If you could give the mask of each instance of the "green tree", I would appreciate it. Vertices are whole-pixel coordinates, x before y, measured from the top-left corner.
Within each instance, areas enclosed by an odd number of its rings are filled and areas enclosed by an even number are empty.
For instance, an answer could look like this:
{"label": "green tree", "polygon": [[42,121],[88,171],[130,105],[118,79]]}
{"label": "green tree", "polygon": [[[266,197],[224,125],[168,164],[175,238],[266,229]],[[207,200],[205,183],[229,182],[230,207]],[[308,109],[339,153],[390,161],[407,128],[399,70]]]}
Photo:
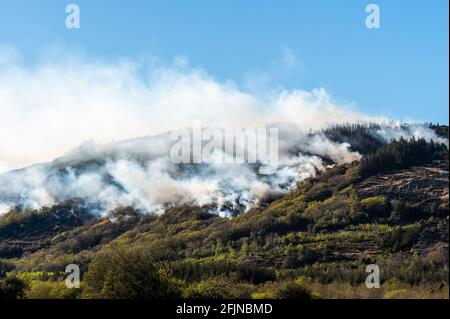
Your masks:
{"label": "green tree", "polygon": [[142,251],[119,249],[102,251],[96,255],[90,264],[84,279],[85,288],[83,291],[83,297],[94,298],[117,299],[156,299],[175,298],[180,296],[180,290],[178,284],[167,271],[160,267],[158,265],[149,253]]}

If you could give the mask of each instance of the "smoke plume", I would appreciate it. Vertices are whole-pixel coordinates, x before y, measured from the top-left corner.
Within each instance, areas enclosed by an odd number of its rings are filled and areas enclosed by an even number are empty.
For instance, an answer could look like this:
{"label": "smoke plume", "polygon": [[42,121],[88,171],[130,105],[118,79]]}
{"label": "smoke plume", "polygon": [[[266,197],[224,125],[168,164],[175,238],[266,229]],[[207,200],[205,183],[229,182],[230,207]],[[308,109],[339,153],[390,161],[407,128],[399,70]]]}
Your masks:
{"label": "smoke plume", "polygon": [[[324,89],[304,90],[275,90],[262,97],[244,91],[231,81],[219,82],[201,69],[189,67],[184,59],[177,59],[169,66],[141,64],[126,60],[111,62],[59,57],[32,67],[21,64],[14,51],[0,49],[0,174],[0,214],[13,209],[37,209],[73,198],[82,199],[95,213],[104,214],[116,208],[131,206],[143,212],[162,213],[169,207],[183,204],[196,205],[212,205],[220,213],[244,211],[258,204],[266,196],[282,193],[294,187],[298,181],[314,175],[331,165],[358,160],[362,155],[350,150],[349,144],[333,142],[322,134],[308,132],[337,124],[352,123],[388,123],[386,119],[366,116],[345,105],[337,105]],[[170,130],[191,127],[194,121],[201,121],[204,127],[225,128],[274,127],[279,128],[279,164],[273,174],[261,175],[257,164],[174,164],[168,157],[172,141],[168,138]],[[386,140],[409,134],[430,138],[436,138],[431,130],[418,126],[414,133],[398,130],[391,122],[378,133]]]}

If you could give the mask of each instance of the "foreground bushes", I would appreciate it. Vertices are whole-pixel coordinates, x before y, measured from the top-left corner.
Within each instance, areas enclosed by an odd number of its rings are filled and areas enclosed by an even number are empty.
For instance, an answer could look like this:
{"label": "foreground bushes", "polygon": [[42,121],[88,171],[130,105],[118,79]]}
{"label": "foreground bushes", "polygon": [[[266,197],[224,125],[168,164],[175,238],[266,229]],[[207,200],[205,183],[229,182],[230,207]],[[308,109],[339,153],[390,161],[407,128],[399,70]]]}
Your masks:
{"label": "foreground bushes", "polygon": [[32,281],[30,286],[26,293],[26,298],[31,299],[75,299],[79,297],[80,293],[80,289],[71,289],[67,287],[63,281]]}
{"label": "foreground bushes", "polygon": [[170,274],[154,261],[151,255],[143,251],[127,250],[123,249],[113,250],[109,249],[101,252],[96,255],[90,264],[84,279],[85,288],[83,291],[83,297],[90,298],[121,299],[150,299],[173,298],[180,297],[181,291],[177,282]]}
{"label": "foreground bushes", "polygon": [[15,276],[7,276],[6,278],[2,279],[0,279],[0,299],[21,299],[24,297],[27,286],[25,282],[17,277]]}
{"label": "foreground bushes", "polygon": [[[338,166],[299,184],[299,188],[281,198],[234,218],[218,218],[198,208],[187,207],[170,209],[160,217],[142,216],[133,212],[117,211],[108,219],[92,220],[79,227],[49,231],[44,241],[34,248],[18,241],[26,234],[35,235],[37,215],[25,213],[22,217],[12,212],[0,218],[0,236],[14,236],[0,242],[0,258],[9,258],[0,262],[0,298],[124,298],[129,299],[166,298],[314,298],[318,291],[323,298],[355,297],[360,298],[391,298],[435,295],[442,296],[446,292],[439,287],[448,287],[448,254],[445,250],[448,246],[448,196],[434,196],[422,202],[417,200],[417,191],[405,189],[405,196],[393,196],[382,189],[374,191],[358,187],[363,180],[359,174],[360,162]],[[368,165],[376,171],[420,162],[421,155],[408,159],[408,142],[403,141],[378,152],[378,157],[367,157]],[[78,264],[83,275],[82,289],[67,290],[63,282],[65,266],[69,264]],[[379,264],[381,271],[382,289],[368,291],[364,282],[366,277],[365,266],[372,263]],[[446,195],[441,190],[447,186],[440,182],[430,184],[431,192]],[[446,161],[440,161],[431,167],[446,168]],[[393,156],[389,165],[383,166],[384,156]],[[311,278],[310,282],[298,282],[299,277]],[[415,140],[418,150],[423,143]],[[394,285],[386,284],[394,280],[399,281]],[[60,227],[67,216],[56,225]],[[432,157],[440,156],[438,151]],[[377,177],[370,180],[377,183]]]}
{"label": "foreground bushes", "polygon": [[307,287],[312,283],[309,278],[304,277],[300,277],[299,279],[279,282],[274,282],[263,285],[254,293],[253,292],[252,298],[257,299],[310,299],[317,298],[321,295],[318,293],[313,293],[311,289]]}
{"label": "foreground bushes", "polygon": [[186,289],[183,294],[183,298],[192,299],[230,299],[249,298],[253,289],[251,285],[238,282],[235,278],[223,276],[216,277],[212,277],[190,286]]}
{"label": "foreground bushes", "polygon": [[259,267],[252,264],[237,263],[236,261],[229,260],[223,256],[218,256],[199,260],[191,259],[172,263],[172,269],[174,276],[188,282],[200,281],[209,277],[222,276],[220,275],[228,276],[232,274],[239,280],[248,282],[254,284],[259,284],[268,281],[272,281],[276,280],[276,275],[274,269]]}

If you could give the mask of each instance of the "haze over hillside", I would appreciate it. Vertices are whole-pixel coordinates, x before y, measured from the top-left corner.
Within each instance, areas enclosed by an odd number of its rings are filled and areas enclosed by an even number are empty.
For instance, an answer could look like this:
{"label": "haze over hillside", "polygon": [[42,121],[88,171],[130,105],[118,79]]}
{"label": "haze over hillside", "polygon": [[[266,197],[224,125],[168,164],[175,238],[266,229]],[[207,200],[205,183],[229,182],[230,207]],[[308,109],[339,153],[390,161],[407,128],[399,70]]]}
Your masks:
{"label": "haze over hillside", "polygon": [[[169,208],[181,205],[210,206],[212,211],[227,215],[247,211],[266,199],[276,197],[292,189],[299,182],[309,177],[313,177],[330,167],[358,160],[373,147],[385,144],[392,140],[418,138],[449,145],[446,137],[438,136],[429,126],[416,124],[399,126],[387,125],[362,125],[364,136],[346,136],[340,132],[339,127],[307,133],[293,125],[278,124],[271,126],[278,128],[279,147],[278,164],[274,171],[268,175],[259,173],[268,163],[242,164],[211,163],[191,164],[175,164],[169,157],[170,149],[176,141],[171,141],[169,133],[106,144],[86,143],[69,153],[49,163],[36,165],[0,175],[0,214],[12,210],[40,209],[45,206],[50,206],[72,199],[81,199],[93,214],[105,215],[117,208],[131,207],[145,213],[162,213]],[[226,153],[226,149],[220,149],[220,153]]]}
{"label": "haze over hillside", "polygon": [[[351,141],[344,149],[348,155],[358,151],[365,155],[359,160],[336,164],[323,153],[319,156],[297,149],[291,156],[334,166],[312,166],[310,171],[296,161],[291,168],[306,173],[305,179],[252,207],[238,209],[239,216],[224,219],[217,214],[217,203],[203,204],[192,200],[185,202],[173,198],[160,215],[142,213],[147,211],[137,205],[124,207],[117,202],[105,216],[99,216],[99,212],[106,213],[95,193],[86,192],[82,198],[75,184],[89,191],[93,180],[85,176],[99,175],[102,189],[114,188],[117,196],[130,196],[139,192],[144,198],[153,200],[152,193],[144,193],[141,185],[133,190],[109,170],[111,163],[129,162],[125,172],[138,182],[134,169],[144,172],[160,157],[152,158],[155,153],[136,152],[135,146],[152,144],[164,137],[136,139],[97,148],[85,148],[47,164],[1,175],[0,180],[4,183],[15,181],[37,181],[30,178],[34,169],[42,170],[41,191],[63,190],[52,194],[68,194],[37,210],[13,210],[0,216],[0,282],[10,280],[28,284],[16,292],[30,298],[346,298],[448,298],[448,145],[422,139],[400,139],[387,142],[378,135],[391,128],[375,126],[348,125],[329,128],[320,133],[304,136],[303,145],[320,138],[335,146]],[[214,168],[191,164],[164,171],[159,176],[171,174],[171,186],[183,185],[185,178],[228,181]],[[64,286],[65,267],[68,263],[78,265],[83,273],[83,288],[73,290]],[[382,269],[381,289],[367,289],[365,282],[367,264],[375,264]],[[280,173],[268,177],[257,174],[257,168],[237,166],[234,178],[243,181],[242,174],[246,170],[260,183],[279,182]],[[448,126],[420,126],[420,131],[440,135],[436,139],[448,137]],[[25,203],[30,193],[10,193]],[[407,134],[411,127],[393,129],[397,136]],[[220,190],[229,190],[231,195],[242,193],[226,184]],[[153,279],[142,279],[142,273]]]}

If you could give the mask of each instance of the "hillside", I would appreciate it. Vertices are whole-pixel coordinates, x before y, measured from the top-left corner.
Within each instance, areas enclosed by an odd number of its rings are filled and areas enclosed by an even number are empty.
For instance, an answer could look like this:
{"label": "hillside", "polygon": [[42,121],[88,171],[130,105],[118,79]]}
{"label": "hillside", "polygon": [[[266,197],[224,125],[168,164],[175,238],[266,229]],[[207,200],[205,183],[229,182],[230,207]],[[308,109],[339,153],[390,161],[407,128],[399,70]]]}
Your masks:
{"label": "hillside", "polygon": [[[130,207],[117,209],[108,216],[100,217],[90,214],[81,200],[73,200],[37,211],[11,212],[0,217],[0,274],[12,273],[29,285],[26,297],[108,297],[147,297],[129,290],[127,295],[119,294],[121,288],[115,286],[105,291],[107,281],[102,273],[108,273],[107,261],[116,260],[119,265],[138,258],[144,266],[149,260],[157,269],[162,269],[173,287],[169,295],[197,298],[227,297],[232,298],[286,298],[290,296],[331,298],[406,297],[423,297],[448,298],[449,167],[448,148],[418,140],[409,142],[403,141],[370,147],[362,160],[336,166],[301,182],[292,190],[277,199],[270,199],[244,213],[234,217],[220,217],[207,206],[202,207],[186,205],[169,208],[163,215],[143,214]],[[84,275],[82,290],[72,291],[62,289],[60,285],[67,264],[79,264]],[[382,288],[369,290],[364,286],[367,264],[377,264],[381,271]],[[389,166],[390,155],[398,159]],[[127,276],[133,276],[133,270],[126,268]],[[384,165],[376,166],[382,157]],[[359,150],[363,151],[364,143],[360,143]]]}

